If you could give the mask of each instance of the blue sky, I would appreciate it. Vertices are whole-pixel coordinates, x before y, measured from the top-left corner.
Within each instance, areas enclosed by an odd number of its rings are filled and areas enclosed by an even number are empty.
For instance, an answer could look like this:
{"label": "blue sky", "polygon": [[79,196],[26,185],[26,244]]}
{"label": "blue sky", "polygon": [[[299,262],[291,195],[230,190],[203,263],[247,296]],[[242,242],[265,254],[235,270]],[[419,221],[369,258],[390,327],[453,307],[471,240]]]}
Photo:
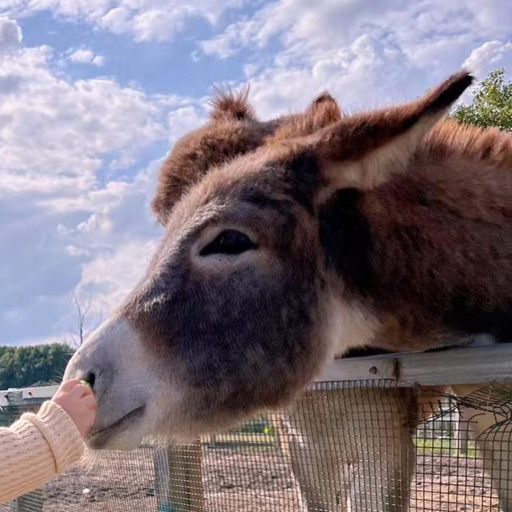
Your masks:
{"label": "blue sky", "polygon": [[512,11],[509,0],[450,2],[439,0],[315,0],[254,0],[194,0],[0,0],[0,344],[21,344],[71,340],[76,324],[73,296],[90,306],[87,326],[91,328],[112,311],[139,278],[161,232],[148,210],[160,161],[178,137],[199,125],[207,114],[207,100],[214,83],[236,86],[250,81],[252,99],[262,119],[303,108],[316,93],[328,89],[346,110],[372,107],[414,97],[464,65],[481,77],[500,66],[512,71]]}

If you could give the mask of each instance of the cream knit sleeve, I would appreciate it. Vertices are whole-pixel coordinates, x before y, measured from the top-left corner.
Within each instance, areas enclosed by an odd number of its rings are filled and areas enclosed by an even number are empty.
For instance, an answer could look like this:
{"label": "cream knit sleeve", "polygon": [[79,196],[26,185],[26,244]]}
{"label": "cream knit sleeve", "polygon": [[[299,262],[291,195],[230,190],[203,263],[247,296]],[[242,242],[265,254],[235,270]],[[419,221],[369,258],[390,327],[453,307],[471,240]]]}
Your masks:
{"label": "cream knit sleeve", "polygon": [[28,492],[36,489],[54,477],[66,467],[79,459],[83,451],[83,440],[74,422],[63,409],[54,402],[48,401],[43,404],[37,415],[30,413],[25,414],[9,428],[0,429],[0,504]]}

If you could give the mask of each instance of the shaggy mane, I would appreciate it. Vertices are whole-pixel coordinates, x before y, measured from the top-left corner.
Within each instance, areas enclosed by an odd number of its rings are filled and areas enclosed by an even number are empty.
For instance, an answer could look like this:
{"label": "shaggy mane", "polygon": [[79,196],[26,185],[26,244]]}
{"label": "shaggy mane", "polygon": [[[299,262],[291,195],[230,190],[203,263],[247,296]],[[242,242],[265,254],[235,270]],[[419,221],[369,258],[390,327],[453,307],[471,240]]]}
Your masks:
{"label": "shaggy mane", "polygon": [[490,128],[484,129],[461,123],[454,120],[448,119],[434,127],[427,136],[420,150],[423,154],[431,152],[439,156],[450,158],[462,157],[475,161],[485,161],[500,168],[508,169],[512,168],[512,135],[496,128]]}
{"label": "shaggy mane", "polygon": [[248,101],[250,89],[250,85],[248,84],[235,91],[227,87],[217,86],[214,89],[214,96],[208,101],[212,107],[212,111],[210,117],[215,120],[223,119],[229,117],[241,120],[248,118],[255,118],[255,113],[253,108]]}

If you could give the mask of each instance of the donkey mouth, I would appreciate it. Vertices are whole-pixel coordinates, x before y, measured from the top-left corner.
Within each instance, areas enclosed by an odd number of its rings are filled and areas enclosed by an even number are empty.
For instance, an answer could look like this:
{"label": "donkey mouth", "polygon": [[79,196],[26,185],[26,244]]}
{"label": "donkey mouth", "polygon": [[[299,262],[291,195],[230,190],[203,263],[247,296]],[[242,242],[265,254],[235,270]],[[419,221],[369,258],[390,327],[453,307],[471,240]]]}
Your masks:
{"label": "donkey mouth", "polygon": [[105,427],[96,430],[94,428],[90,430],[86,437],[87,444],[90,448],[99,450],[106,447],[110,440],[115,436],[125,431],[140,420],[144,416],[146,407],[145,405],[144,405],[132,410],[114,422]]}

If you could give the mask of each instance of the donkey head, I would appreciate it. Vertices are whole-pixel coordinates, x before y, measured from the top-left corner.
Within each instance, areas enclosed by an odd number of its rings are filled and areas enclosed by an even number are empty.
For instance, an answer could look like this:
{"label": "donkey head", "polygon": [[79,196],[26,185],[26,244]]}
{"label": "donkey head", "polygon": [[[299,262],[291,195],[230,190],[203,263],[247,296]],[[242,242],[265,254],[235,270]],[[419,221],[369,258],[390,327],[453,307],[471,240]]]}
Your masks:
{"label": "donkey head", "polygon": [[337,221],[329,212],[328,205],[341,191],[368,190],[405,171],[422,138],[472,81],[467,73],[459,73],[423,97],[406,105],[344,118],[329,95],[320,96],[305,113],[266,123],[257,121],[244,96],[225,96],[217,100],[211,120],[202,128],[178,142],[163,168],[153,208],[166,231],[144,278],[115,313],[75,354],[66,372],[66,378],[77,376],[91,381],[99,401],[99,415],[88,439],[91,447],[131,448],[147,435],[183,440],[226,427],[258,410],[284,405],[313,378],[328,358],[351,347],[368,343],[379,326],[369,304],[353,293],[349,283],[353,260],[350,236],[340,244]]}

